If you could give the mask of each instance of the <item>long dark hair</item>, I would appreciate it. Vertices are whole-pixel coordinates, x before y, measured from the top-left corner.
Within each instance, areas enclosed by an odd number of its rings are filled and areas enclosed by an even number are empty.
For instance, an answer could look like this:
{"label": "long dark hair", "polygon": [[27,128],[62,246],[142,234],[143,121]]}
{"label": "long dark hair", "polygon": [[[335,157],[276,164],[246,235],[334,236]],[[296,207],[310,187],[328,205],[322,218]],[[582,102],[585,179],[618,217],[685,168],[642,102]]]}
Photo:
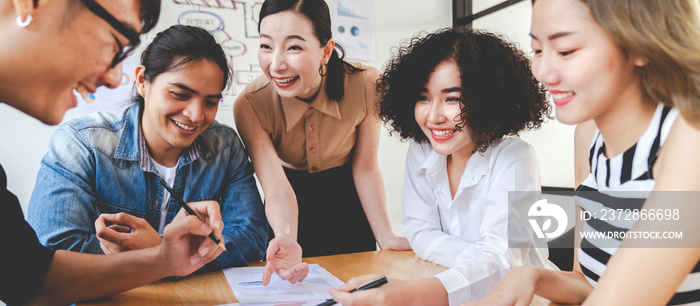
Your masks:
{"label": "long dark hair", "polygon": [[[313,33],[319,41],[321,47],[325,46],[332,36],[331,29],[331,20],[328,6],[324,0],[265,0],[262,6],[259,17],[259,22],[261,22],[266,16],[286,11],[293,11],[301,14],[307,18],[311,23],[313,27]],[[329,98],[338,101],[344,96],[344,81],[345,73],[351,74],[363,70],[355,67],[343,60],[345,53],[343,47],[336,42],[335,47],[327,64],[326,85],[326,90]],[[258,33],[260,30],[260,23],[258,24]]]}
{"label": "long dark hair", "polygon": [[[205,59],[213,61],[222,70],[224,82],[222,92],[230,83],[231,73],[231,69],[228,64],[227,58],[222,48],[216,41],[214,37],[204,29],[198,27],[183,25],[174,25],[169,28],[157,34],[156,36],[143,53],[141,57],[141,65],[145,66],[144,76],[146,81],[152,82],[157,76],[161,74],[192,62]],[[143,112],[144,107],[144,99],[135,89],[131,101],[139,103]]]}

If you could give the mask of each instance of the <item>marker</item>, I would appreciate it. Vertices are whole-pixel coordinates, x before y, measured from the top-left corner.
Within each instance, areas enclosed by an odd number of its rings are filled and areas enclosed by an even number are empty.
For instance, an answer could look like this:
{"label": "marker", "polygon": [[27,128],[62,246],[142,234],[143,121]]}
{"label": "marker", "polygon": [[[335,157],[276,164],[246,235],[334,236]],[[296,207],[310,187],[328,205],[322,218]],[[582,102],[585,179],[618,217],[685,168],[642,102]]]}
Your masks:
{"label": "marker", "polygon": [[[182,199],[161,177],[158,177],[159,182],[170,194],[176,201],[189,215],[193,215],[201,221],[203,221],[199,217]],[[208,235],[219,247],[226,251],[225,245],[216,236],[213,231]]]}
{"label": "marker", "polygon": [[[364,283],[360,285],[356,288],[350,291],[350,293],[357,291],[365,290],[379,287],[387,283],[388,281],[386,277],[387,276],[382,275],[382,276]],[[318,306],[327,306],[334,305],[337,303],[335,300],[331,299],[317,305]]]}

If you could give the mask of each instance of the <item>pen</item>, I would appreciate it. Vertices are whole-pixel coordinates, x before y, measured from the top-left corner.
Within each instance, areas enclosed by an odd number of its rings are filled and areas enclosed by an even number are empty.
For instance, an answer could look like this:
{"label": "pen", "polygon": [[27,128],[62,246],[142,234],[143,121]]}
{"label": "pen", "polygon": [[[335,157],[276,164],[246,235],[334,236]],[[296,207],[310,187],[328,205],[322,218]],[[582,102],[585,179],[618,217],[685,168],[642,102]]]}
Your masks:
{"label": "pen", "polygon": [[[159,182],[170,194],[176,201],[189,215],[193,215],[201,221],[201,219],[182,199],[161,177],[158,177]],[[226,251],[225,245],[221,242],[219,238],[215,235],[213,231],[208,235],[215,243],[225,251]]]}
{"label": "pen", "polygon": [[[382,275],[382,276],[364,283],[360,285],[356,288],[350,291],[350,293],[357,291],[370,289],[379,287],[387,283],[388,281],[386,277],[387,276]],[[318,306],[327,306],[334,305],[337,303],[335,300],[331,299],[317,305]]]}

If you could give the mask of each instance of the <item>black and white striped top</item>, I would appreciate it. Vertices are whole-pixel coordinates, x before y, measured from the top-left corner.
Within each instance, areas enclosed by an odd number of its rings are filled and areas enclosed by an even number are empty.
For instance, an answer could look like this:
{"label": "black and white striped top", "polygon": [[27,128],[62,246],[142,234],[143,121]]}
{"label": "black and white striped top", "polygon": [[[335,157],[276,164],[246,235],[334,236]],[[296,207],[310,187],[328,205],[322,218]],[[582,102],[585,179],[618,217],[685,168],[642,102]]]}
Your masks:
{"label": "black and white striped top", "polygon": [[[679,114],[678,110],[659,104],[646,131],[636,144],[623,153],[609,159],[605,155],[605,145],[600,131],[596,131],[589,153],[589,163],[592,170],[576,191],[576,203],[584,212],[599,212],[606,209],[640,209],[655,186],[652,170],[660,149],[664,143],[676,118]],[[584,238],[578,251],[578,259],[584,275],[591,285],[595,286],[606,268],[606,264],[621,243],[621,239],[607,238]],[[700,305],[700,262],[685,279],[668,305]],[[632,227],[635,221],[606,218],[604,221],[600,214],[585,221],[583,231],[588,234],[599,232],[625,232]]]}

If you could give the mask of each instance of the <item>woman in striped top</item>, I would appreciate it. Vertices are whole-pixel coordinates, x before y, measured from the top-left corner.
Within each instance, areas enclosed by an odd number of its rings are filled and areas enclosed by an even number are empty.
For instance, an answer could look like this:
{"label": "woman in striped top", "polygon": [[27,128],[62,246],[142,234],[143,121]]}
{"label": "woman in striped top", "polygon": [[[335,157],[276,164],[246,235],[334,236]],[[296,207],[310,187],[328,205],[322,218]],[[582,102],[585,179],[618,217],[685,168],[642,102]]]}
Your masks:
{"label": "woman in striped top", "polygon": [[[697,0],[533,0],[533,15],[531,33],[534,55],[532,68],[534,76],[547,87],[556,106],[556,118],[565,124],[578,124],[575,137],[577,216],[583,211],[592,212],[621,208],[646,210],[676,208],[678,203],[671,204],[649,196],[652,191],[700,191],[700,160],[695,156],[700,150],[700,27]],[[574,271],[559,272],[530,267],[515,268],[483,299],[471,305],[526,305],[536,293],[555,302],[593,305],[700,305],[700,248],[660,248],[647,243],[645,248],[629,247],[636,241],[616,239],[582,239],[574,257]],[[584,234],[638,232],[659,224],[648,220],[633,221],[605,220],[599,214],[589,220],[577,222],[577,229]],[[700,232],[700,222],[683,227],[685,238],[695,240]],[[680,216],[693,220],[692,210],[680,210]]]}

